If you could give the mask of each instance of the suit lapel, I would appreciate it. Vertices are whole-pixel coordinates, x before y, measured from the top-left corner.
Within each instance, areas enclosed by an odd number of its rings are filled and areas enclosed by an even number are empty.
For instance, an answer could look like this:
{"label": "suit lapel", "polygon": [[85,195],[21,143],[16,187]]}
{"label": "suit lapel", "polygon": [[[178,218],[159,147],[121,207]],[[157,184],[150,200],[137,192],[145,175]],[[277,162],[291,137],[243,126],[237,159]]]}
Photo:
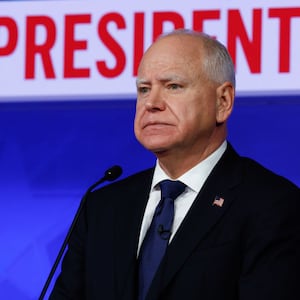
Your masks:
{"label": "suit lapel", "polygon": [[[206,236],[221,217],[228,209],[235,198],[233,187],[237,185],[241,178],[241,174],[239,161],[239,157],[228,144],[228,148],[206,181],[188,213],[174,237],[168,248],[166,258],[167,256],[163,278],[163,284],[162,288],[168,284],[172,278],[184,263],[185,261],[201,240],[205,238]],[[152,299],[159,289],[161,275],[159,271],[154,281],[148,299]],[[224,200],[223,206],[212,205],[216,196],[222,197]]]}
{"label": "suit lapel", "polygon": [[134,294],[136,290],[136,258],[139,236],[143,215],[150,191],[153,173],[153,169],[141,173],[133,179],[124,181],[123,185],[120,189],[120,197],[122,201],[118,202],[118,207],[115,207],[115,228],[114,232],[115,238],[114,250],[116,285],[116,299],[134,299]]}

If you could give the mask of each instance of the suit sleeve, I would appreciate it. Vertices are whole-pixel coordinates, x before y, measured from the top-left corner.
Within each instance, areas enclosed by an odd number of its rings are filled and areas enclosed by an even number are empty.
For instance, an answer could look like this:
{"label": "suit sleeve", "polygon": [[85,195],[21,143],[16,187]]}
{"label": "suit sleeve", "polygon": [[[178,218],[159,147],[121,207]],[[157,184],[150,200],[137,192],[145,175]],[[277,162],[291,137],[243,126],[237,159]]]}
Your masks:
{"label": "suit sleeve", "polygon": [[274,186],[272,192],[262,191],[260,196],[262,204],[251,218],[246,233],[244,247],[244,256],[242,266],[242,275],[239,284],[239,300],[263,300],[270,299],[274,300],[291,299],[300,299],[300,290],[299,286],[300,270],[300,220],[299,216],[300,210],[300,190],[296,187],[281,189]]}

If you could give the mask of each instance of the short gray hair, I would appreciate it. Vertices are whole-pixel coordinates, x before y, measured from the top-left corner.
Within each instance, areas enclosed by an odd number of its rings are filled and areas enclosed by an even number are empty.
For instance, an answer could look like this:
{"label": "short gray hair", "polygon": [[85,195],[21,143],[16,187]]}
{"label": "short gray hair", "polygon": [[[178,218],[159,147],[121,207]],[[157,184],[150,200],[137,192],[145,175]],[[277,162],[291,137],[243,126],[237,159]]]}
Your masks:
{"label": "short gray hair", "polygon": [[160,38],[177,35],[194,36],[198,38],[202,41],[202,45],[205,51],[205,59],[203,62],[202,69],[205,73],[209,80],[221,84],[227,81],[231,82],[234,88],[236,84],[235,77],[235,68],[231,57],[226,47],[221,43],[212,37],[202,32],[199,32],[187,29],[179,29],[162,35]]}

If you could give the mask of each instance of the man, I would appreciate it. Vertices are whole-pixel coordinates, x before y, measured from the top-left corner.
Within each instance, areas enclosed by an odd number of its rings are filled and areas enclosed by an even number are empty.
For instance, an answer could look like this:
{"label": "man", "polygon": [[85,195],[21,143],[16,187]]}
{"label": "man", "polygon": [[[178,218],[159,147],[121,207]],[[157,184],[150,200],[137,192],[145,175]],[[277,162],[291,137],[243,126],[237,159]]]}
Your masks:
{"label": "man", "polygon": [[[88,199],[86,208],[71,239],[68,251],[63,262],[62,272],[57,281],[50,300],[66,299],[142,300],[228,300],[265,300],[300,299],[300,292],[297,286],[300,273],[300,223],[298,217],[300,209],[300,193],[298,188],[287,180],[276,175],[249,159],[240,157],[226,140],[226,124],[233,108],[235,89],[234,67],[226,49],[218,42],[206,35],[190,31],[179,30],[159,38],[145,53],[139,67],[137,81],[137,98],[135,122],[135,134],[141,144],[156,155],[157,161],[155,168],[144,171],[93,192]],[[160,182],[166,179],[177,180],[184,184],[184,191],[173,201],[174,213],[170,230],[166,230],[161,224],[154,234],[167,232],[167,248],[158,253],[156,245],[148,247],[152,225],[157,217],[156,207],[160,201]],[[161,256],[149,279],[147,273],[152,267],[147,260],[148,266],[143,269],[145,250],[155,259]]]}

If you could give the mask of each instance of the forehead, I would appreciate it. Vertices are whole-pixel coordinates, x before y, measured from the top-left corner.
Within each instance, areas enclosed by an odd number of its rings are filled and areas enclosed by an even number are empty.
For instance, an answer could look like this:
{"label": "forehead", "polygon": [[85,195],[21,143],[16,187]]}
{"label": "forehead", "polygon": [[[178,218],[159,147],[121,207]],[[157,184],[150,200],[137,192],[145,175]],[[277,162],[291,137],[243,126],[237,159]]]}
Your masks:
{"label": "forehead", "polygon": [[187,71],[185,72],[195,71],[196,69],[200,69],[200,65],[203,54],[202,44],[200,39],[192,36],[175,35],[161,38],[150,47],[146,52],[141,61],[138,71],[138,77],[150,72],[170,72]]}

